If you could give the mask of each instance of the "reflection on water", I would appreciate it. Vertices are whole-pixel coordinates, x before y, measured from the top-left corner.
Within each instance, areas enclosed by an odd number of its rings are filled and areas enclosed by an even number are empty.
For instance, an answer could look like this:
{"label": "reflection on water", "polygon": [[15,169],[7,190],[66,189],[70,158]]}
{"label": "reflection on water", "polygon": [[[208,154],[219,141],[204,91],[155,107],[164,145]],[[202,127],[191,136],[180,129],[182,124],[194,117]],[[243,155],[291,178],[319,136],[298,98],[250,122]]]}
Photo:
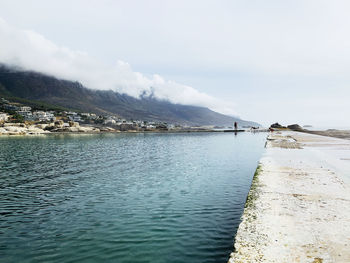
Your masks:
{"label": "reflection on water", "polygon": [[125,134],[70,136],[0,137],[0,262],[226,262],[233,245],[233,237],[237,228],[254,170],[262,153],[266,134],[243,134],[195,133],[189,134]]}

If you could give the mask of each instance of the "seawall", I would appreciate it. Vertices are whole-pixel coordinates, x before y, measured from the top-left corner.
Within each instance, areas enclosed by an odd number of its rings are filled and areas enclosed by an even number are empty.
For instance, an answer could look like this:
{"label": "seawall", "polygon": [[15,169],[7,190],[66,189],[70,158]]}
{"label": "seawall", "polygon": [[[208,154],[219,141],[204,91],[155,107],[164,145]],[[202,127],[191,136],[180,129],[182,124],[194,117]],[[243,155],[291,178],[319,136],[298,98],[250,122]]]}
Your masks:
{"label": "seawall", "polygon": [[235,240],[234,249],[230,256],[229,263],[248,262],[308,262],[312,263],[341,262],[350,262],[350,141],[346,140],[294,132],[277,132],[269,135],[266,146],[266,152],[262,158],[255,174],[242,217],[242,221],[238,229]]}

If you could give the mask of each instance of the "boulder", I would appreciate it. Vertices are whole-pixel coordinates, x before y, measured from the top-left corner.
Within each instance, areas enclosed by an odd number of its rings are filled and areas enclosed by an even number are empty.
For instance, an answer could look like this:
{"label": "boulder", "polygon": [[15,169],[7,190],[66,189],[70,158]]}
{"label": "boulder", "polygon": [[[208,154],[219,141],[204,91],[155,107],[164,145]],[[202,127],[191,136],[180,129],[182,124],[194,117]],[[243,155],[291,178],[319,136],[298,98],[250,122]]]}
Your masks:
{"label": "boulder", "polygon": [[48,124],[37,124],[36,127],[40,129],[45,129],[50,125]]}
{"label": "boulder", "polygon": [[297,124],[291,124],[293,125],[288,125],[287,128],[291,129],[289,130],[298,131],[304,131],[304,129],[300,126]]}
{"label": "boulder", "polygon": [[3,128],[7,131],[7,134],[14,135],[26,134],[28,130],[27,129],[23,127],[13,126],[8,126]]}
{"label": "boulder", "polygon": [[96,130],[106,132],[112,132],[116,131],[116,129],[109,127],[100,127],[100,129],[96,128],[93,128]]}
{"label": "boulder", "polygon": [[276,129],[282,128],[286,128],[286,127],[281,125],[277,122],[273,124],[269,127],[271,128]]}
{"label": "boulder", "polygon": [[94,127],[84,126],[82,127],[81,125],[79,128],[79,132],[100,132],[100,129]]}
{"label": "boulder", "polygon": [[6,127],[10,127],[8,126],[15,127],[23,127],[27,126],[23,123],[4,123],[3,126]]}
{"label": "boulder", "polygon": [[57,128],[62,128],[64,125],[64,121],[60,120],[58,120],[54,122],[54,126]]}
{"label": "boulder", "polygon": [[29,126],[31,127],[28,127],[28,134],[39,134],[48,133],[48,131],[46,131],[37,127],[33,126]]}
{"label": "boulder", "polygon": [[[33,125],[28,125],[27,128],[28,130],[33,129],[31,130],[36,129],[37,129],[37,126]],[[40,129],[40,128],[39,127],[39,129]]]}
{"label": "boulder", "polygon": [[0,134],[7,134],[7,130],[3,128],[0,127]]}
{"label": "boulder", "polygon": [[78,128],[79,132],[92,132],[93,130],[93,128],[87,127],[80,127]]}
{"label": "boulder", "polygon": [[68,127],[64,129],[66,130],[64,131],[73,132],[79,132],[79,128],[77,127]]}
{"label": "boulder", "polygon": [[78,122],[69,121],[69,126],[72,127],[80,127],[80,126]]}

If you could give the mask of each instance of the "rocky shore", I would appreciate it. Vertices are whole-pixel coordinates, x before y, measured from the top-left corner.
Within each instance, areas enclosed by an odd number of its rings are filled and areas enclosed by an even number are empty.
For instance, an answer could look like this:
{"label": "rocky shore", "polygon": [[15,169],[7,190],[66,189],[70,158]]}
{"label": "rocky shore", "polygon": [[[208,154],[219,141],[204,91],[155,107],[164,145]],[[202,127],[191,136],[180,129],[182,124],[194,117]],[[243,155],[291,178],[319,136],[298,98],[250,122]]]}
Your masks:
{"label": "rocky shore", "polygon": [[0,123],[0,135],[33,135],[65,133],[95,134],[98,133],[152,133],[180,133],[187,132],[185,133],[198,132],[230,132],[235,133],[248,131],[255,132],[266,132],[266,129],[252,130],[239,130],[225,129],[219,130],[211,129],[203,127],[184,127],[172,129],[139,129],[123,130],[123,131],[110,127],[102,125],[98,126],[93,126],[81,125],[77,122],[71,122],[65,123],[62,121],[57,121],[50,123],[46,124],[24,123]]}
{"label": "rocky shore", "polygon": [[[101,131],[99,128],[93,127],[80,126],[79,123],[75,122],[64,123],[63,121],[58,121],[47,124],[41,124],[19,123],[3,123],[0,127],[0,135],[36,135],[52,133],[61,133],[65,132],[70,133],[97,133]],[[104,131],[114,131],[114,129],[105,127]]]}
{"label": "rocky shore", "polygon": [[304,128],[297,124],[287,125],[289,126],[283,126],[278,123],[275,123],[270,126],[270,129],[276,129],[276,131],[281,130],[289,130],[307,133],[325,136],[343,139],[350,139],[350,130],[328,129],[326,130],[310,130],[305,128],[309,128],[309,126],[304,127]]}
{"label": "rocky shore", "polygon": [[237,232],[235,240],[234,250],[229,259],[229,263],[248,262],[308,262],[312,263],[341,262],[350,262],[350,141],[296,132],[285,131],[271,134],[268,138],[266,152],[261,160],[253,181],[247,200],[241,223]]}
{"label": "rocky shore", "polygon": [[48,131],[46,131],[36,126],[32,125],[26,125],[14,123],[8,123],[10,124],[5,123],[3,127],[0,127],[0,135],[30,135],[28,134],[35,135],[47,133],[51,133]]}

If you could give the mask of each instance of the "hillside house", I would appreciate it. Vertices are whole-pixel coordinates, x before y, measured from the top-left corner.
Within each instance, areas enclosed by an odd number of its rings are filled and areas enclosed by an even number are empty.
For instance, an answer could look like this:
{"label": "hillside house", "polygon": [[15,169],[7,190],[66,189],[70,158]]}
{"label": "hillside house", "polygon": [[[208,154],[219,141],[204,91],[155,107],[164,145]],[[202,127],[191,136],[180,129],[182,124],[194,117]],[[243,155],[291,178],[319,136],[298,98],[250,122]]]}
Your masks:
{"label": "hillside house", "polygon": [[12,111],[16,111],[19,110],[19,107],[15,106],[17,105],[10,104],[6,104],[2,106],[4,107],[3,108],[6,110]]}
{"label": "hillside house", "polygon": [[33,109],[32,108],[28,106],[20,106],[18,110],[18,111],[29,112]]}
{"label": "hillside house", "polygon": [[18,110],[17,113],[22,116],[24,117],[24,119],[29,121],[34,120],[34,119],[33,115],[31,111],[24,111]]}
{"label": "hillside house", "polygon": [[35,120],[42,121],[55,121],[56,119],[56,118],[52,112],[39,111],[35,111],[34,113],[33,111],[33,116]]}
{"label": "hillside house", "polygon": [[67,112],[67,115],[70,121],[77,122],[82,122],[82,119],[80,115],[77,114],[79,113],[73,112]]}

